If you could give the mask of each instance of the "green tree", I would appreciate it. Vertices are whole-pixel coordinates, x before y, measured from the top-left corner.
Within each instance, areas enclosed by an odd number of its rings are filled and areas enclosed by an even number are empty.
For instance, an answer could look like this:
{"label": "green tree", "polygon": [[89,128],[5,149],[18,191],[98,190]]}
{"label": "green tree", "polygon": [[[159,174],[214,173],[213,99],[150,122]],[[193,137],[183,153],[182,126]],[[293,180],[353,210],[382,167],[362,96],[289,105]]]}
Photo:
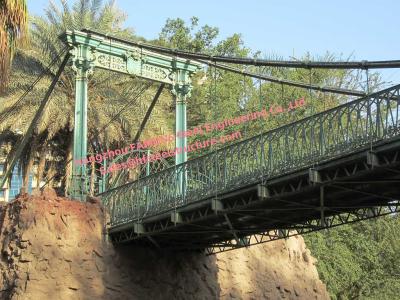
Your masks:
{"label": "green tree", "polygon": [[[205,66],[204,70],[197,73],[193,79],[193,88],[191,97],[188,100],[187,108],[189,128],[206,123],[220,120],[240,114],[243,109],[239,105],[243,97],[243,85],[250,85],[251,80],[240,75],[215,69],[212,67]],[[188,51],[195,52],[207,53],[215,55],[222,55],[242,57],[248,56],[251,50],[245,47],[240,34],[235,34],[223,40],[217,42],[219,29],[208,25],[200,26],[198,17],[191,17],[189,26],[181,18],[173,19],[168,19],[160,34],[159,39],[153,42],[153,43],[167,47]],[[198,151],[189,154],[191,158],[208,152],[210,148],[205,151]],[[227,133],[213,132],[213,136]],[[189,143],[198,138],[198,137],[189,138]]]}
{"label": "green tree", "polygon": [[397,299],[400,292],[400,267],[398,263],[400,256],[400,241],[397,237],[397,232],[400,227],[400,218],[398,214],[338,227],[330,230],[306,235],[305,240],[313,255],[318,259],[317,268],[322,280],[326,283],[328,289],[333,299]]}
{"label": "green tree", "polygon": [[218,28],[205,25],[198,29],[199,18],[193,16],[190,20],[190,26],[186,25],[185,21],[179,18],[175,19],[167,19],[166,23],[162,29],[158,40],[152,42],[160,45],[187,51],[196,52],[207,52],[212,49],[212,45],[219,32]]}
{"label": "green tree", "polygon": [[[264,108],[268,109],[272,107],[286,107],[296,99],[305,98],[306,106],[288,113],[280,114],[266,120],[262,120],[232,127],[224,132],[214,132],[213,135],[225,134],[235,130],[241,130],[243,136],[249,137],[330,108],[349,100],[349,97],[297,88],[265,81],[255,80],[249,77],[214,68],[211,63],[211,66],[205,66],[204,71],[198,73],[194,78],[192,95],[188,101],[188,128],[209,122],[214,122],[260,110]],[[153,42],[163,46],[194,52],[199,52],[224,56],[261,58],[260,53],[252,53],[250,49],[245,46],[240,34],[235,34],[217,43],[219,29],[207,25],[200,27],[198,18],[192,17],[188,25],[181,19],[168,19],[160,34],[159,39]],[[359,73],[346,70],[302,69],[275,68],[269,67],[243,67],[236,65],[231,65],[232,67],[260,74],[322,86],[328,86],[352,89],[361,89],[358,85],[361,78]],[[342,60],[344,59],[328,53],[321,57],[312,57],[309,53],[298,60],[322,60],[329,61]],[[376,82],[377,78],[376,74],[370,74],[370,82]],[[191,153],[191,157],[206,153],[207,151]],[[277,59],[282,58],[273,56],[262,58]],[[190,138],[190,142],[200,137]]]}

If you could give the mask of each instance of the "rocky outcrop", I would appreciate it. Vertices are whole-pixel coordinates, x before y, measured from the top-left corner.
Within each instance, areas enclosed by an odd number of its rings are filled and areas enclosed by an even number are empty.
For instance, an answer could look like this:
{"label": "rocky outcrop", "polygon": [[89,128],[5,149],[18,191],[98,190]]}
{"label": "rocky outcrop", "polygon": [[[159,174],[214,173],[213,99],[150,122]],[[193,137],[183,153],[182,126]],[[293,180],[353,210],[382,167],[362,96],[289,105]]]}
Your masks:
{"label": "rocky outcrop", "polygon": [[94,201],[83,203],[58,197],[50,190],[31,197],[25,195],[0,209],[0,245],[1,249],[0,266],[0,299],[167,299],[328,299],[325,286],[320,281],[312,258],[301,237],[290,238],[286,241],[278,241],[210,256],[199,253],[181,253],[158,251],[130,246],[115,248],[108,242],[104,226],[104,213],[100,205]]}

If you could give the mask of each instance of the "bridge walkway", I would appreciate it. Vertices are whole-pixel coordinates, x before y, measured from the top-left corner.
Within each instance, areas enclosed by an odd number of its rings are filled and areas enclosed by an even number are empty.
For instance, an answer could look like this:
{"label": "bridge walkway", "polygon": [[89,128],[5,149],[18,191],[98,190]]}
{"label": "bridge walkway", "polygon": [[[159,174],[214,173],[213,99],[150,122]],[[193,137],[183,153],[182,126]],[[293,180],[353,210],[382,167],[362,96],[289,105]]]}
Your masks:
{"label": "bridge walkway", "polygon": [[[114,243],[133,243],[180,249],[206,249],[213,253],[322,229],[395,212],[399,206],[400,190],[397,185],[400,181],[400,118],[399,114],[400,94],[400,84],[390,88],[353,101],[229,146],[179,165],[110,190],[99,195],[110,213],[110,223],[109,234]],[[183,181],[178,180],[180,176],[184,177]]]}

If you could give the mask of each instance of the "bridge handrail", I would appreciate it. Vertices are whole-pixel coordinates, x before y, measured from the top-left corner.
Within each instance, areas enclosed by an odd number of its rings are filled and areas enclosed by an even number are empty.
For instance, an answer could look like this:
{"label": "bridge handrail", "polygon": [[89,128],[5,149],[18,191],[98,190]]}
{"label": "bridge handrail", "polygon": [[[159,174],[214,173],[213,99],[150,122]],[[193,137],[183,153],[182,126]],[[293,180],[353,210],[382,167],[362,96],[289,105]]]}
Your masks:
{"label": "bridge handrail", "polygon": [[[193,159],[181,164],[99,194],[111,211],[111,219],[113,225],[154,214],[209,197],[213,195],[257,181],[262,177],[269,178],[317,163],[356,149],[379,140],[399,134],[399,120],[400,84],[392,87],[352,101],[283,126],[276,128]],[[182,187],[177,184],[179,175],[183,180]]]}

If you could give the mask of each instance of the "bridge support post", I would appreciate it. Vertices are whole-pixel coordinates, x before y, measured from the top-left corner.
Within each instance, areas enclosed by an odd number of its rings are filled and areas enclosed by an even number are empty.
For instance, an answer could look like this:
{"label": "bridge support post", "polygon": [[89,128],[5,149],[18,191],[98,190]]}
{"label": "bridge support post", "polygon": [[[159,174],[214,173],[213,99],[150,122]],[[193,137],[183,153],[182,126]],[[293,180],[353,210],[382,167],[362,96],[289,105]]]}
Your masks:
{"label": "bridge support post", "polygon": [[187,152],[185,151],[187,146],[187,139],[185,134],[181,133],[186,132],[187,128],[187,123],[186,100],[186,96],[179,91],[176,96],[176,129],[175,127],[176,135],[176,148],[181,149],[177,154],[175,159],[176,165],[183,163],[187,160]]}
{"label": "bridge support post", "polygon": [[72,67],[75,72],[75,105],[74,126],[73,149],[73,161],[72,180],[71,184],[72,188],[71,196],[76,199],[84,200],[88,192],[87,187],[88,178],[87,177],[85,164],[76,164],[77,161],[87,156],[87,118],[88,96],[88,77],[93,71],[93,60],[91,60],[94,51],[95,50],[83,45],[78,45],[71,50],[72,58]]}
{"label": "bridge support post", "polygon": [[75,109],[74,132],[73,167],[73,197],[82,200],[87,192],[87,187],[86,168],[85,164],[79,165],[74,162],[87,156],[87,77],[86,72],[80,70],[76,77],[75,86]]}
{"label": "bridge support post", "polygon": [[[69,47],[72,60],[72,67],[76,73],[75,106],[75,117],[73,163],[71,186],[73,190],[68,193],[78,199],[85,199],[87,192],[87,176],[85,166],[74,162],[80,159],[85,158],[87,154],[87,104],[88,75],[92,73],[94,68],[98,68],[151,80],[172,86],[172,91],[176,97],[176,132],[186,131],[186,97],[190,95],[191,85],[191,76],[201,68],[201,63],[194,62],[189,59],[168,56],[146,49],[136,43],[113,37],[86,29],[81,31],[75,30],[65,32],[60,38]],[[177,136],[176,142],[177,146],[182,148],[176,157],[176,165],[185,162],[187,157],[186,151],[186,136]],[[180,195],[184,195],[186,176],[184,172],[179,172],[179,185]]]}
{"label": "bridge support post", "polygon": [[321,177],[321,175],[319,171],[313,168],[310,168],[309,171],[309,179],[310,183],[317,184],[322,182]]}
{"label": "bridge support post", "polygon": [[376,153],[372,151],[368,151],[367,154],[367,164],[373,167],[378,167],[379,165],[379,159]]}
{"label": "bridge support post", "polygon": [[258,186],[257,184],[257,194],[259,198],[264,199],[265,199],[270,197],[270,193],[267,187],[264,185],[259,184]]}
{"label": "bridge support post", "polygon": [[[191,150],[187,148],[187,139],[186,135],[187,127],[187,113],[186,109],[187,97],[189,98],[192,87],[190,83],[190,74],[185,70],[180,69],[176,69],[175,72],[176,75],[175,80],[175,84],[172,85],[172,92],[175,96],[176,110],[175,126],[176,138],[175,142],[176,148],[175,166],[181,164],[187,161],[187,152]],[[178,194],[182,196],[182,200],[184,198],[186,187],[186,171],[182,169],[177,170],[177,174]]]}
{"label": "bridge support post", "polygon": [[215,213],[220,212],[218,211],[223,211],[224,210],[224,206],[222,202],[220,200],[216,199],[212,199],[211,202],[211,207],[214,212],[215,210]]}

